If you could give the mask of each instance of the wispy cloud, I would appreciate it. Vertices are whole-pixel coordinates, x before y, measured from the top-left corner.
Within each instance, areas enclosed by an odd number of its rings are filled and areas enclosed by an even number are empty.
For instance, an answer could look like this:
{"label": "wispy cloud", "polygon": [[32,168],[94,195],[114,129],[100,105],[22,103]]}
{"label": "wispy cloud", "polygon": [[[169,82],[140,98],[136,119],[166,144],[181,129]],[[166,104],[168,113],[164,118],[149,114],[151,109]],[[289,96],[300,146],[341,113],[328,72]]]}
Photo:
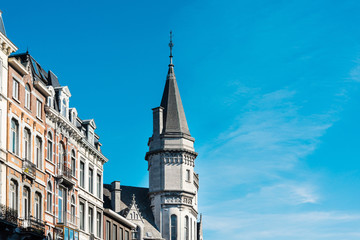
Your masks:
{"label": "wispy cloud", "polygon": [[[321,113],[305,114],[301,106],[296,101],[296,90],[283,89],[263,94],[257,92],[239,112],[233,125],[219,136],[211,145],[200,151],[204,153],[199,162],[203,171],[201,196],[206,206],[202,208],[205,213],[205,229],[214,240],[218,236],[231,239],[323,239],[338,239],[340,233],[344,235],[342,239],[353,239],[359,235],[360,231],[351,231],[347,228],[338,231],[326,231],[337,223],[347,221],[359,223],[360,219],[359,214],[351,214],[339,212],[313,212],[308,206],[321,204],[322,198],[321,190],[317,187],[317,182],[321,176],[307,170],[303,161],[308,156],[313,153],[321,142],[321,138],[337,119],[337,110],[330,109]],[[252,91],[241,86],[247,91]],[[232,193],[226,196],[226,192]]]}

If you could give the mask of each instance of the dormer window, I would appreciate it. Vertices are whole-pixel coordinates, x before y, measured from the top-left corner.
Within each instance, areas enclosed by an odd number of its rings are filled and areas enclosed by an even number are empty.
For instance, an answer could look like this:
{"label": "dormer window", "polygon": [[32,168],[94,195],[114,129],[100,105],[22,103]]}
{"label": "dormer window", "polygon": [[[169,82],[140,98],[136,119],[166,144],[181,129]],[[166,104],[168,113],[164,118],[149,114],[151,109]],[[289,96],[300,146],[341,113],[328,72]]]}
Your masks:
{"label": "dormer window", "polygon": [[65,118],[67,116],[66,112],[67,112],[66,100],[64,98],[62,101],[62,106],[61,110],[62,108],[61,112],[62,110],[62,114]]}

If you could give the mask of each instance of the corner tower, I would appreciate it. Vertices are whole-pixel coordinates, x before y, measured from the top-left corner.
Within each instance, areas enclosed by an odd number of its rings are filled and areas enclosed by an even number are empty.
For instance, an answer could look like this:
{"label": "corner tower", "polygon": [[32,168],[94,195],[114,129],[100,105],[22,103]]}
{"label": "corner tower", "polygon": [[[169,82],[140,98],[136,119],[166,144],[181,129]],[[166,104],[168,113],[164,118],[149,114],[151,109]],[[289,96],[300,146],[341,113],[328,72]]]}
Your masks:
{"label": "corner tower", "polygon": [[148,143],[149,150],[146,154],[145,158],[148,162],[149,180],[149,193],[153,212],[156,224],[165,239],[169,240],[192,239],[197,239],[197,194],[199,186],[199,180],[198,176],[194,171],[194,165],[197,154],[194,148],[194,139],[190,133],[185,115],[174,71],[172,51],[173,46],[171,31],[170,33],[170,62],[164,90],[160,106],[153,109],[153,134]]}

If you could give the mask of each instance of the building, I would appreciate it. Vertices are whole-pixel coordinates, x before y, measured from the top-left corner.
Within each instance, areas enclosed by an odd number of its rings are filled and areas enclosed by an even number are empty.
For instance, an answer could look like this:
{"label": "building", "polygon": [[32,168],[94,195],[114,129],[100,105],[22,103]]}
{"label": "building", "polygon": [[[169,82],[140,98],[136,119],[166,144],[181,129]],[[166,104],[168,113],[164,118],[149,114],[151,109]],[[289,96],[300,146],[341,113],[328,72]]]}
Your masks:
{"label": "building", "polygon": [[8,72],[8,95],[7,127],[8,131],[7,138],[7,179],[6,183],[8,191],[7,206],[18,210],[19,217],[18,224],[21,230],[20,235],[24,235],[29,237],[29,239],[43,239],[45,229],[44,220],[44,204],[46,184],[45,162],[44,159],[45,153],[44,144],[46,131],[44,105],[49,94],[43,81],[34,77],[32,73],[31,58],[20,58],[16,55],[12,55],[9,59]]}
{"label": "building", "polygon": [[0,10],[0,240],[5,238],[12,233],[17,226],[18,208],[10,208],[7,204],[7,135],[7,115],[8,103],[7,99],[8,83],[8,58],[11,53],[16,51],[17,47],[7,38],[3,21],[2,17],[2,13]]}
{"label": "building", "polygon": [[133,232],[133,239],[157,239],[176,240],[180,239],[191,240],[203,240],[201,217],[198,223],[198,210],[197,195],[199,187],[199,175],[194,172],[196,154],[194,147],[194,139],[190,133],[184,111],[174,71],[172,51],[173,44],[170,36],[170,62],[165,86],[160,106],[153,109],[153,133],[148,142],[149,150],[144,158],[148,161],[149,181],[149,188],[142,188],[116,185],[104,185],[104,198],[106,207],[111,206],[114,211],[135,224],[136,228]]}
{"label": "building", "polygon": [[[103,220],[104,226],[104,240],[128,240],[132,239],[132,234],[136,229],[137,226],[129,220],[122,216],[116,213],[115,211],[111,210],[111,202],[106,201],[105,200],[104,209],[104,222]],[[120,189],[120,182],[113,182],[110,187],[111,191],[110,195],[112,195],[114,199],[120,199],[121,190]],[[119,211],[120,205],[114,207],[115,210]],[[115,201],[112,202],[114,205]],[[118,204],[121,202],[116,202]]]}

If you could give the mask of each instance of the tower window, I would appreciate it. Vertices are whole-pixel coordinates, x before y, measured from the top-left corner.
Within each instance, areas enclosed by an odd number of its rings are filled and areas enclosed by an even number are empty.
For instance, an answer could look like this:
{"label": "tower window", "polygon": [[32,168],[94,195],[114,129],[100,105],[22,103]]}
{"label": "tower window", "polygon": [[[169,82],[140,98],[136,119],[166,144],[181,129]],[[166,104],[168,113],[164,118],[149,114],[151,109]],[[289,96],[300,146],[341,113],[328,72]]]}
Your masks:
{"label": "tower window", "polygon": [[186,181],[190,182],[191,178],[190,180],[190,171],[188,168],[186,171]]}
{"label": "tower window", "polygon": [[185,216],[185,228],[184,226],[185,234],[185,240],[189,240],[189,217],[187,216]]}
{"label": "tower window", "polygon": [[171,214],[171,240],[177,240],[177,216],[173,214],[172,216]]}

